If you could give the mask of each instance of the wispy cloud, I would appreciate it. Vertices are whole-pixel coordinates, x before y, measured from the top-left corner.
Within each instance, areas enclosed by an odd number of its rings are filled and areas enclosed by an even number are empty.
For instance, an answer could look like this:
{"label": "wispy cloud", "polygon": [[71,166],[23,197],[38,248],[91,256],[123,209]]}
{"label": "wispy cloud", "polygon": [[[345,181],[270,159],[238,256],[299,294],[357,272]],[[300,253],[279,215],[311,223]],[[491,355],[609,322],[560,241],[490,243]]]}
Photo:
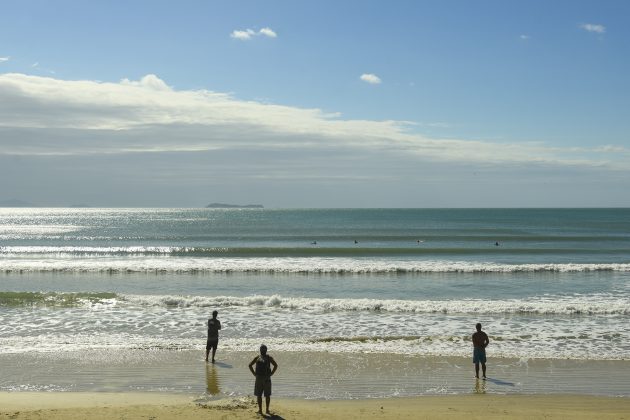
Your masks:
{"label": "wispy cloud", "polygon": [[596,166],[614,162],[623,169],[630,169],[630,157],[615,146],[592,150],[584,149],[554,148],[539,144],[523,143],[497,143],[459,139],[434,139],[410,131],[413,124],[408,122],[341,119],[338,114],[325,113],[318,109],[309,109],[240,100],[226,94],[203,90],[175,90],[155,75],[148,75],[137,81],[125,79],[118,83],[106,83],[86,80],[72,81],[20,74],[0,74],[0,128],[4,133],[0,155],[106,155],[110,154],[199,152],[221,150],[237,155],[275,153],[298,160],[310,160],[309,156],[358,156],[362,155],[379,156],[385,151],[407,161],[429,161],[487,164],[535,163],[539,164]]}
{"label": "wispy cloud", "polygon": [[42,67],[39,62],[33,62],[30,67],[39,73],[47,73],[53,75],[57,73],[54,70],[47,68]]}
{"label": "wispy cloud", "polygon": [[10,57],[8,56],[4,57],[0,57],[0,63],[9,61],[10,59]]}
{"label": "wispy cloud", "polygon": [[531,36],[526,34],[522,34],[518,37],[522,40],[527,40],[531,39]]}
{"label": "wispy cloud", "polygon": [[380,84],[383,82],[382,81],[377,75],[369,73],[365,73],[360,76],[360,80],[370,84]]}
{"label": "wispy cloud", "polygon": [[598,24],[585,23],[580,25],[580,28],[588,32],[600,34],[604,34],[606,32],[606,28],[604,25]]}
{"label": "wispy cloud", "polygon": [[235,39],[242,40],[250,40],[255,37],[262,36],[272,38],[277,38],[277,33],[268,27],[264,27],[258,31],[252,29],[238,30],[234,30],[230,35],[230,37]]}

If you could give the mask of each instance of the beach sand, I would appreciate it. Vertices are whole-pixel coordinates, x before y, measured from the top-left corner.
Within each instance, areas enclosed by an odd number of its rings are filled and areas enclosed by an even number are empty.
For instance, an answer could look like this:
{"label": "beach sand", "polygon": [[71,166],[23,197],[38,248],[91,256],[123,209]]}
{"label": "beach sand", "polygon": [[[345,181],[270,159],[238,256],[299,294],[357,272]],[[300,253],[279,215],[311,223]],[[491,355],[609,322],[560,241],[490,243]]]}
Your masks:
{"label": "beach sand", "polygon": [[[272,399],[271,418],[282,419],[358,419],[362,418],[395,419],[592,419],[630,419],[630,398],[563,395],[489,395],[429,396],[406,398],[344,400],[327,401],[294,399]],[[252,397],[229,398],[199,404],[191,396],[150,393],[90,393],[66,392],[32,393],[28,392],[12,393],[0,393],[0,419],[68,419],[184,419],[258,419],[256,401]]]}

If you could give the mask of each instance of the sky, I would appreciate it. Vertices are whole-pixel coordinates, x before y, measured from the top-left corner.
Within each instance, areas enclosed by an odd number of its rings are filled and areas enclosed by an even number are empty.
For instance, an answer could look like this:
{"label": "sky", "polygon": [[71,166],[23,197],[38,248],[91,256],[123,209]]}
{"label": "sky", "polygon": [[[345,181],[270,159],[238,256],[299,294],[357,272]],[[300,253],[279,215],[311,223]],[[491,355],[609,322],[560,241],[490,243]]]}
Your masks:
{"label": "sky", "polygon": [[213,202],[262,204],[269,208],[366,207],[630,207],[630,2],[623,0],[482,0],[210,1],[27,0],[0,2],[0,200],[21,200],[44,206],[85,205],[103,207],[201,207]]}

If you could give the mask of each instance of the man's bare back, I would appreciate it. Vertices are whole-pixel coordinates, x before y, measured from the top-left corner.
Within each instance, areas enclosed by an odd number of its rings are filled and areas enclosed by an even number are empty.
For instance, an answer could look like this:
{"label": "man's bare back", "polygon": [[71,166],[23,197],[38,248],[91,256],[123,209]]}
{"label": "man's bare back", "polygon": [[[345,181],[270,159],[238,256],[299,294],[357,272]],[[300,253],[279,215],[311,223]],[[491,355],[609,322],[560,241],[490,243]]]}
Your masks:
{"label": "man's bare back", "polygon": [[488,345],[489,341],[489,339],[486,333],[482,331],[476,331],[472,336],[473,346],[475,347],[484,348]]}

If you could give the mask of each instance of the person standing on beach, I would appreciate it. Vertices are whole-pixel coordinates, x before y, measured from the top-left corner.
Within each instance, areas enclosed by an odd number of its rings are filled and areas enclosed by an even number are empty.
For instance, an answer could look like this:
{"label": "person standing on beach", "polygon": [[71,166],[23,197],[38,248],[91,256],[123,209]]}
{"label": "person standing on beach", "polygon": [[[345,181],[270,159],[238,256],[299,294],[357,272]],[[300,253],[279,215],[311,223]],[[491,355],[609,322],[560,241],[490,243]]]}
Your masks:
{"label": "person standing on beach", "polygon": [[473,351],[473,362],[475,365],[475,370],[476,378],[479,378],[479,363],[482,367],[483,379],[486,379],[486,356],[485,349],[490,342],[487,334],[481,330],[482,326],[481,323],[476,323],[476,332],[472,336],[472,340],[474,348]]}
{"label": "person standing on beach", "polygon": [[[256,378],[255,383],[254,395],[256,396],[259,409],[258,413],[262,415],[262,395],[265,394],[266,406],[266,414],[270,414],[269,407],[272,387],[271,378],[276,371],[278,366],[274,359],[269,355],[267,353],[267,348],[264,344],[260,346],[260,355],[256,356],[249,364],[249,369]],[[270,368],[273,364],[273,369]]]}
{"label": "person standing on beach", "polygon": [[212,350],[212,363],[215,363],[215,354],[218,346],[219,334],[219,330],[221,330],[221,324],[217,317],[219,312],[215,310],[212,314],[212,318],[208,320],[208,333],[207,340],[205,361],[208,362],[209,354],[210,350]]}

